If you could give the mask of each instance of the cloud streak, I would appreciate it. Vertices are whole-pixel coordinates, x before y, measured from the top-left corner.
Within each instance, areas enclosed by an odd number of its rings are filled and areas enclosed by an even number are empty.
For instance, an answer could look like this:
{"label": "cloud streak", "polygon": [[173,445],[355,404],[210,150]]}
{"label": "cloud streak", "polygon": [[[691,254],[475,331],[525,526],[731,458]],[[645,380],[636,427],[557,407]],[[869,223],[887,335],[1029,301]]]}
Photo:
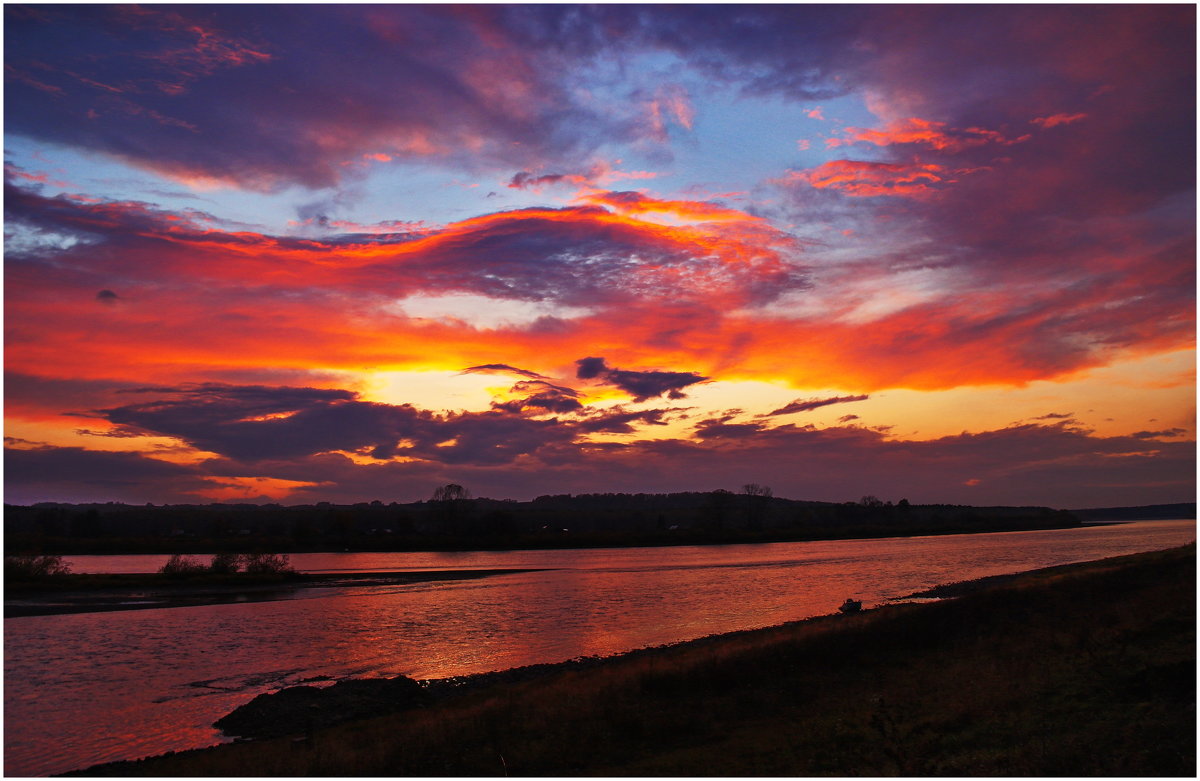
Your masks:
{"label": "cloud streak", "polygon": [[809,411],[830,405],[861,401],[869,399],[869,395],[862,395],[840,396],[823,398],[807,399],[799,399],[769,413],[768,416],[777,416]]}

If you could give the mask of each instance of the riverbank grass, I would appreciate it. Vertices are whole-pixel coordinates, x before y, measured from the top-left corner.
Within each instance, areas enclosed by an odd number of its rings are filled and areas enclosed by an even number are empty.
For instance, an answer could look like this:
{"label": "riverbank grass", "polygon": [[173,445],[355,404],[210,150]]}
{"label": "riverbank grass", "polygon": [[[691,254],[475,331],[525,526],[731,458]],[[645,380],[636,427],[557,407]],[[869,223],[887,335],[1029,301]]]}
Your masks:
{"label": "riverbank grass", "polygon": [[423,709],[358,721],[299,736],[237,744],[94,768],[88,774],[178,776],[280,775],[395,776],[493,775],[730,776],[757,775],[1194,776],[1196,771],[1195,708],[1195,545],[1184,548],[1032,573],[941,603],[907,604],[728,635],[633,654],[516,684],[497,686]]}

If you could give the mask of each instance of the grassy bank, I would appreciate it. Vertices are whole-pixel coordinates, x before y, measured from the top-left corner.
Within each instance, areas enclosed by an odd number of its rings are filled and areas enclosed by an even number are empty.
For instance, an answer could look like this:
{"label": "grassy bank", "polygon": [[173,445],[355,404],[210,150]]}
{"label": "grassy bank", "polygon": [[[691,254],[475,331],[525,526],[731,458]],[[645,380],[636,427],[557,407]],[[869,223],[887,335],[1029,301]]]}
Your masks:
{"label": "grassy bank", "polygon": [[705,639],[480,691],[430,708],[340,725],[304,737],[236,744],[93,769],[92,774],[177,776],[306,775],[848,775],[1193,776],[1195,772],[1195,547],[1031,573],[943,603],[898,605],[852,616],[828,618]]}

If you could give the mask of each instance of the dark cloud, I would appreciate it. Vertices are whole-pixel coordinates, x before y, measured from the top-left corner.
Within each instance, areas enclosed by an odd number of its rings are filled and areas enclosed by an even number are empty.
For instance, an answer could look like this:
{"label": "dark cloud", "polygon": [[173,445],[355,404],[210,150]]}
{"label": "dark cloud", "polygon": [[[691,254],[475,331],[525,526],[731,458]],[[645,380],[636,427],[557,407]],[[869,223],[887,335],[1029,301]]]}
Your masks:
{"label": "dark cloud", "polygon": [[592,379],[600,376],[609,370],[603,357],[587,357],[576,361],[577,367],[576,377],[580,379]]}
{"label": "dark cloud", "polygon": [[[246,462],[299,458],[330,451],[350,451],[385,459],[401,455],[447,463],[506,463],[554,442],[572,440],[572,429],[554,422],[509,415],[501,411],[439,415],[407,405],[393,405],[360,401],[352,391],[322,389],[208,384],[173,388],[141,388],[136,392],[166,394],[169,398],[95,411],[98,415],[124,429],[178,438],[199,449]],[[537,382],[544,388],[523,401],[522,407],[552,412],[558,407],[570,411],[578,408],[568,389]]]}
{"label": "dark cloud", "polygon": [[97,431],[86,429],[76,429],[75,433],[79,435],[107,438],[128,439],[143,437],[145,436],[145,432],[139,429],[116,426],[111,429],[106,431]]}
{"label": "dark cloud", "polygon": [[1035,420],[1067,420],[1073,418],[1074,413],[1056,413],[1052,412],[1033,418]]}
{"label": "dark cloud", "polygon": [[799,399],[769,413],[768,416],[776,416],[808,411],[829,405],[861,401],[869,399],[869,395],[860,395],[842,396],[811,399]]}
{"label": "dark cloud", "polygon": [[695,436],[704,441],[713,440],[739,440],[752,438],[765,430],[765,425],[756,422],[746,423],[729,423],[735,416],[729,414],[699,422],[694,427]]}
{"label": "dark cloud", "polygon": [[6,447],[4,455],[5,501],[12,503],[30,503],[39,501],[86,502],[120,501],[139,504],[147,502],[188,501],[190,492],[213,487],[194,467],[176,464],[131,453],[100,452],[81,448],[44,446],[40,447]]}
{"label": "dark cloud", "polygon": [[642,371],[623,370],[609,367],[603,357],[587,357],[576,361],[577,368],[576,377],[580,379],[600,379],[607,384],[620,388],[633,396],[635,401],[640,402],[652,397],[665,395],[672,399],[684,398],[681,388],[710,379],[699,374],[682,372]]}
{"label": "dark cloud", "polygon": [[680,411],[684,408],[672,408],[635,411],[626,411],[620,407],[616,407],[579,422],[575,427],[582,433],[635,433],[634,423],[650,425],[664,426],[668,424],[664,417],[670,413]]}
{"label": "dark cloud", "polygon": [[840,423],[845,423],[856,420],[860,420],[860,416],[849,414],[839,418],[838,421]]}
{"label": "dark cloud", "polygon": [[515,394],[528,394],[523,397],[506,402],[494,402],[490,405],[494,409],[517,413],[522,412],[545,413],[566,413],[575,412],[582,409],[583,405],[578,401],[579,393],[572,389],[540,380],[530,380],[516,383],[509,391]]}
{"label": "dark cloud", "polygon": [[577,176],[565,174],[548,174],[536,176],[526,171],[520,171],[512,177],[507,186],[514,189],[535,189],[542,186],[556,184],[565,180],[574,181],[582,178]]}
{"label": "dark cloud", "polygon": [[96,299],[102,303],[107,304],[114,304],[120,297],[114,292],[107,289],[99,291],[96,295]]}
{"label": "dark cloud", "polygon": [[1147,439],[1170,438],[1181,436],[1187,434],[1186,429],[1176,427],[1169,429],[1157,431],[1139,431],[1129,435],[1133,438],[1138,439]]}
{"label": "dark cloud", "polygon": [[38,376],[12,371],[5,371],[4,378],[5,404],[8,412],[61,412],[66,410],[87,408],[99,401],[110,401],[115,404],[120,403],[120,394],[137,387],[137,383],[125,381],[70,379]]}
{"label": "dark cloud", "polygon": [[547,377],[536,372],[515,367],[505,364],[482,364],[484,365],[473,366],[462,370],[461,374],[472,373],[507,373],[514,374],[537,380],[543,380]]}
{"label": "dark cloud", "polygon": [[[193,501],[197,492],[221,486],[219,478],[255,476],[320,484],[296,490],[294,502],[426,499],[433,485],[455,482],[469,486],[477,495],[527,499],[546,492],[548,485],[561,492],[708,490],[754,482],[773,486],[777,496],[844,502],[868,493],[895,500],[973,504],[1038,504],[1062,507],[1189,501],[1195,493],[1195,443],[1133,436],[1103,437],[1067,423],[1014,425],[1004,429],[918,441],[892,440],[885,432],[856,426],[822,428],[734,423],[732,414],[710,418],[697,425],[697,438],[590,444],[577,440],[579,434],[622,430],[631,423],[658,424],[669,409],[635,413],[608,411],[585,420],[537,420],[499,412],[423,417],[430,425],[393,451],[417,460],[358,464],[338,453],[310,452],[305,446],[254,451],[242,441],[249,433],[266,438],[281,433],[272,420],[249,422],[250,431],[240,431],[235,420],[214,427],[227,430],[210,438],[224,456],[182,466],[129,453],[102,453],[75,448],[51,448],[12,440],[6,454],[6,496],[9,501]],[[348,422],[335,414],[329,419],[288,417],[294,425],[343,426]],[[321,437],[291,435],[291,443],[317,442]],[[341,401],[327,404],[346,408],[357,403]]]}

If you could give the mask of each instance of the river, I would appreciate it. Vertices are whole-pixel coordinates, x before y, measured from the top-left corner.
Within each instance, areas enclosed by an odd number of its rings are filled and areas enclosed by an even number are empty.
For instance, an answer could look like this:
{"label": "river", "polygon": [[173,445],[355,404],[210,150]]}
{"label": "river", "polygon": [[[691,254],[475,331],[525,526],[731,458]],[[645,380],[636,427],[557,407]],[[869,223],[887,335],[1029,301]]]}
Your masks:
{"label": "river", "polygon": [[[472,580],[438,581],[383,587],[300,588],[283,601],[13,618],[4,621],[5,776],[48,775],[103,762],[209,745],[223,739],[210,723],[255,695],[317,676],[389,676],[438,678],[616,652],[832,613],[846,597],[859,598],[867,607],[938,584],[1181,545],[1195,540],[1194,519],[1090,526],[1076,529],[927,537],[716,546],[455,553],[341,553],[292,555],[293,566],[307,572],[343,572],[514,568],[540,570]],[[75,572],[153,572],[166,556],[65,556]]]}

